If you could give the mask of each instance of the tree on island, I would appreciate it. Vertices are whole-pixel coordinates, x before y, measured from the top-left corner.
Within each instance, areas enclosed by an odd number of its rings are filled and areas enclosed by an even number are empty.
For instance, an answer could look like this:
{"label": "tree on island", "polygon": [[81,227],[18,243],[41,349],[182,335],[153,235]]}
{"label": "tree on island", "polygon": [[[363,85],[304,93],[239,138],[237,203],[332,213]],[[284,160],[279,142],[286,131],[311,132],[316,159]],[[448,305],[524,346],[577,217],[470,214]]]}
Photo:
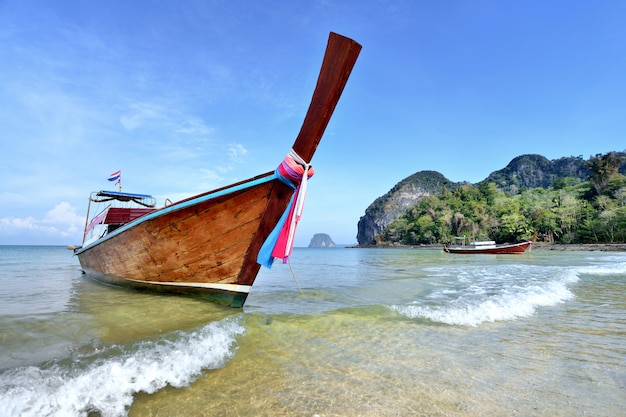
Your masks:
{"label": "tree on island", "polygon": [[590,172],[588,180],[584,181],[574,178],[565,178],[554,182],[550,189],[542,187],[523,189],[514,194],[498,188],[496,183],[487,181],[475,185],[465,184],[436,196],[425,197],[407,211],[398,219],[388,225],[375,239],[377,245],[400,244],[414,245],[419,244],[438,244],[451,242],[456,236],[463,236],[469,239],[494,240],[501,242],[515,242],[528,239],[535,231],[539,233],[539,240],[551,243],[626,243],[626,177],[618,171],[624,160],[624,156],[613,153],[592,157],[587,165]]}

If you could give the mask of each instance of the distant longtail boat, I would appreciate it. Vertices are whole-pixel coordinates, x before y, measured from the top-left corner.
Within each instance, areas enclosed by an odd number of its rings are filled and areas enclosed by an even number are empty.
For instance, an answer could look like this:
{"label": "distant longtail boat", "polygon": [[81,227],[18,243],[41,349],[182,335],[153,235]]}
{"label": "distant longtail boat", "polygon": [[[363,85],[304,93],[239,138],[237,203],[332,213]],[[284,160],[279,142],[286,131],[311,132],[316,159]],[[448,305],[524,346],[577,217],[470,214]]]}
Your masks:
{"label": "distant longtail boat", "polygon": [[449,245],[444,246],[444,251],[447,253],[460,254],[520,254],[525,252],[528,248],[532,246],[537,235],[537,233],[535,233],[532,238],[527,241],[513,244],[496,244],[495,241],[479,241],[471,242],[470,245]]}
{"label": "distant longtail boat", "polygon": [[[108,283],[174,293],[201,295],[223,305],[242,308],[262,264],[270,268],[275,258],[287,260],[292,250],[295,228],[301,214],[308,178],[314,173],[310,163],[361,50],[361,45],[350,39],[331,32],[313,96],[300,131],[289,153],[276,170],[232,185],[198,195],[157,209],[154,198],[149,195],[109,191],[93,192],[90,197],[82,246],[73,248],[84,272],[97,279]],[[96,202],[107,205],[100,211],[91,208]]]}

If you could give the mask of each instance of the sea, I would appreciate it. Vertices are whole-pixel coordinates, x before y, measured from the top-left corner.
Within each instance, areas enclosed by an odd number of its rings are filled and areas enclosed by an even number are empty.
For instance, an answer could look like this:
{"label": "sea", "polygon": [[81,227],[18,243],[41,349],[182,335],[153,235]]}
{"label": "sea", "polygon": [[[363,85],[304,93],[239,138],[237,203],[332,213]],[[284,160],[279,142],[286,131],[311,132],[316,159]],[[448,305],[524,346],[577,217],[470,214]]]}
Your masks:
{"label": "sea", "polygon": [[243,309],[224,308],[199,299],[142,292],[101,284],[82,274],[77,258],[63,246],[0,246],[0,416],[136,416],[569,416],[626,416],[626,252],[563,251],[533,250],[522,255],[455,255],[432,249],[296,248],[289,263],[262,269]]}

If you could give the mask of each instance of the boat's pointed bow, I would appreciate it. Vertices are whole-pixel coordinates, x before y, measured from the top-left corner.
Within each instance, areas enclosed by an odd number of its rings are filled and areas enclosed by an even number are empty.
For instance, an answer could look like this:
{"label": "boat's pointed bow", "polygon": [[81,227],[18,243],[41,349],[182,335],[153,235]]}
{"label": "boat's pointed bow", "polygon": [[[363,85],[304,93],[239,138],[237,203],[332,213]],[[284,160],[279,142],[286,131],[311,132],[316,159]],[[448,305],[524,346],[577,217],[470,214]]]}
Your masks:
{"label": "boat's pointed bow", "polygon": [[331,32],[329,36],[328,43],[313,96],[300,131],[293,146],[293,150],[306,162],[310,162],[329,122],[362,48],[360,44],[350,38]]}

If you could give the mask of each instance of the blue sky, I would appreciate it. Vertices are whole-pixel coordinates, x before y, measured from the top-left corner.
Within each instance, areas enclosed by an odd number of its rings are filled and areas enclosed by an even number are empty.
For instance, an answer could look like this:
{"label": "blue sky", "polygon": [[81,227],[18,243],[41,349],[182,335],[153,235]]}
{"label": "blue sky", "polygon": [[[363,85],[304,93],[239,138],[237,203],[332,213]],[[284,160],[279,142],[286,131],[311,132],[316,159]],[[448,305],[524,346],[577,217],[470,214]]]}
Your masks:
{"label": "blue sky", "polygon": [[295,246],[307,246],[314,233],[328,233],[336,243],[356,243],[357,223],[370,203],[405,177],[422,170],[437,170],[453,181],[480,181],[521,154],[536,153],[551,159],[567,156],[584,157],[626,148],[626,1],[505,1],[330,0],[316,1],[130,1],[0,0],[0,175],[0,244],[78,244],[81,238],[89,192],[109,188],[108,175],[121,168],[124,191],[153,194],[161,205],[166,198],[177,200],[274,169],[290,149],[307,110],[330,30],[351,37],[363,45],[362,52],[313,161],[316,172],[309,185],[307,201]]}

